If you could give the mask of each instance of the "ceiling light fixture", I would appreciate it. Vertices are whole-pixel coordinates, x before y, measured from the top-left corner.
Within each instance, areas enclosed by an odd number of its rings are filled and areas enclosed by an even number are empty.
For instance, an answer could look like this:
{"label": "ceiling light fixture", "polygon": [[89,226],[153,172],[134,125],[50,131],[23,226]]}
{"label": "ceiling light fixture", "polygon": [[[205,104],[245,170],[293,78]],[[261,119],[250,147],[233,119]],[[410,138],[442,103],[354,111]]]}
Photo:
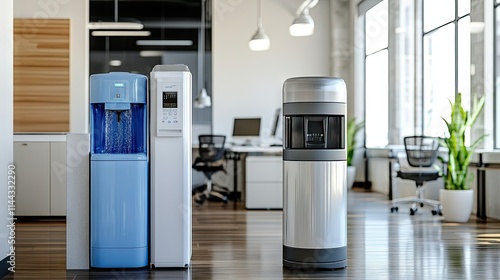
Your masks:
{"label": "ceiling light fixture", "polygon": [[107,30],[105,29],[112,30],[140,30],[144,28],[144,24],[137,22],[119,22],[118,11],[118,0],[114,0],[114,21],[112,22],[105,22],[101,21],[95,22],[89,22],[87,26],[88,26],[88,29],[93,30]]}
{"label": "ceiling light fixture", "polygon": [[139,30],[143,29],[144,25],[140,23],[130,22],[89,22],[87,27],[91,30]]}
{"label": "ceiling light fixture", "polygon": [[292,36],[311,36],[314,32],[314,22],[313,18],[309,15],[309,9],[313,8],[318,4],[319,0],[305,0],[301,5],[297,11],[296,16],[292,24],[289,28],[289,31]]}
{"label": "ceiling light fixture", "polygon": [[144,51],[140,51],[139,54],[142,57],[162,57],[164,53],[164,51],[148,50],[142,50]]}
{"label": "ceiling light fixture", "polygon": [[148,46],[191,46],[193,45],[193,41],[191,40],[137,40],[135,45]]}
{"label": "ceiling light fixture", "polygon": [[117,67],[122,65],[122,61],[120,60],[110,60],[109,63],[110,66]]}
{"label": "ceiling light fixture", "polygon": [[258,5],[257,12],[258,10],[257,25],[257,30],[249,42],[249,46],[250,50],[255,51],[261,51],[268,50],[270,47],[270,40],[268,36],[262,27],[261,8],[261,0],[258,0]]}
{"label": "ceiling light fixture", "polygon": [[206,90],[205,86],[205,30],[206,26],[205,21],[205,15],[206,13],[205,8],[206,4],[206,0],[201,0],[201,4],[202,10],[201,15],[200,38],[198,56],[198,87],[201,88],[199,95],[195,98],[194,103],[194,107],[199,109],[211,106],[211,99]]}
{"label": "ceiling light fixture", "polygon": [[92,31],[91,34],[93,36],[150,36],[152,32],[148,31]]}

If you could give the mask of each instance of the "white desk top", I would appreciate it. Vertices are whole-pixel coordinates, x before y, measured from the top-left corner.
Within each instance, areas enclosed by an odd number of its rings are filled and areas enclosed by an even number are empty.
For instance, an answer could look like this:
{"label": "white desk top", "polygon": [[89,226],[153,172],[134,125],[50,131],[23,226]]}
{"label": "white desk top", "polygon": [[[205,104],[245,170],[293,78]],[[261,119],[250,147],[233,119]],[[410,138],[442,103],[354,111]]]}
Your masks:
{"label": "white desk top", "polygon": [[274,153],[278,154],[283,152],[283,147],[279,146],[228,146],[227,149],[231,151],[243,153]]}

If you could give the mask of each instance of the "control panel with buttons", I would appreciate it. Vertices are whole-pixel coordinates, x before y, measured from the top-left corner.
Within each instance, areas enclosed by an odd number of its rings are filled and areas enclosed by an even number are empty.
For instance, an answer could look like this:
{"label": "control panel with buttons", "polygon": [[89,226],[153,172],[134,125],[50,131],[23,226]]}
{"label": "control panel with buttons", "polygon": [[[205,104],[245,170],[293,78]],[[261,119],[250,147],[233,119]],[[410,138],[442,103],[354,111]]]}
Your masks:
{"label": "control panel with buttons", "polygon": [[183,109],[182,105],[184,101],[183,102],[182,84],[174,82],[161,82],[157,84],[156,95],[157,93],[157,123],[158,133],[163,130],[182,130],[182,123]]}

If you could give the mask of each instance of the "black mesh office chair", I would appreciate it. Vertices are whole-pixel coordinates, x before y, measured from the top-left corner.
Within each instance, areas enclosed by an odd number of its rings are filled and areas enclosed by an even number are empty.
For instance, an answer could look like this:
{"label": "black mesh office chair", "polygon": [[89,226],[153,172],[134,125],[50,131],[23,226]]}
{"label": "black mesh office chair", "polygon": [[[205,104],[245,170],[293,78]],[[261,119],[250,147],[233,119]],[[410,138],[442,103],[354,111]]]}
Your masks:
{"label": "black mesh office chair", "polygon": [[403,162],[400,162],[401,169],[396,173],[399,178],[415,181],[416,187],[416,196],[393,199],[392,204],[391,212],[397,212],[398,210],[397,204],[404,203],[412,203],[410,210],[410,215],[414,215],[418,209],[419,204],[421,208],[426,204],[433,207],[432,214],[434,215],[438,214],[441,215],[441,207],[439,201],[424,198],[424,191],[425,193],[424,182],[433,181],[439,178],[440,174],[439,170],[435,168],[439,146],[438,138],[423,136],[410,136],[404,138],[404,142],[406,154],[406,159],[400,159],[402,160],[406,160],[410,167],[408,168],[403,168]]}
{"label": "black mesh office chair", "polygon": [[195,160],[192,166],[194,170],[203,172],[207,180],[205,185],[193,189],[194,202],[200,205],[207,200],[221,201],[227,204],[228,200],[228,196],[229,192],[227,188],[216,185],[212,183],[212,175],[218,172],[225,172],[223,161],[225,141],[226,137],[223,135],[199,135],[199,155]]}

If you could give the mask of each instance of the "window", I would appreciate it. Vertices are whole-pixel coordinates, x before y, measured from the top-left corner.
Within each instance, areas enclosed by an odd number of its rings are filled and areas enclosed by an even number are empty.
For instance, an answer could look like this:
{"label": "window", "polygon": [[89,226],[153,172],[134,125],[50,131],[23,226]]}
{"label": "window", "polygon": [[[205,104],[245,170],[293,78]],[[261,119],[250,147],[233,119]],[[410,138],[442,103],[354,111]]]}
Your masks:
{"label": "window", "polygon": [[444,123],[441,118],[445,112],[449,112],[449,100],[453,100],[455,93],[455,56],[454,52],[455,46],[455,34],[453,24],[449,24],[425,35],[423,41],[424,49],[423,47],[424,91],[423,101],[424,107],[423,116],[424,134],[431,136],[443,136],[442,133],[446,129]]}
{"label": "window", "polygon": [[383,147],[389,144],[401,144],[404,136],[415,134],[415,76],[415,33],[414,0],[399,0],[391,1],[386,0],[377,2],[367,1],[363,3],[376,3],[370,7],[365,8],[364,18],[365,46],[364,58],[365,116],[366,148]]}
{"label": "window", "polygon": [[384,0],[366,12],[365,21],[365,113],[365,120],[366,142],[366,147],[376,147],[385,146],[389,143],[388,132],[389,128],[388,85],[388,1]]}
{"label": "window", "polygon": [[416,134],[415,111],[415,36],[415,21],[414,10],[415,0],[399,0],[399,9],[390,13],[395,15],[393,47],[395,56],[394,61],[394,75],[390,75],[392,77],[394,88],[390,103],[390,112],[393,112],[393,116],[390,120],[390,144],[402,144],[403,137]]}
{"label": "window", "polygon": [[440,1],[432,0],[423,0],[423,13],[424,17],[423,24],[423,28],[424,32],[428,32],[445,24],[454,20],[455,18],[455,0],[438,0]]}
{"label": "window", "polygon": [[[364,30],[364,67],[365,147],[370,148],[383,147],[389,144],[402,144],[402,139],[406,136],[420,134],[443,137],[447,128],[441,117],[449,115],[450,109],[449,101],[454,99],[456,93],[460,91],[465,108],[470,107],[471,93],[471,54],[470,20],[471,0],[423,0],[419,1],[409,0],[364,0],[358,7]],[[497,72],[500,72],[500,62],[496,62]],[[500,92],[500,77],[497,86]],[[498,135],[500,140],[500,121]],[[497,102],[500,107],[500,97]],[[499,50],[496,57],[500,57]],[[500,23],[497,17],[497,26]]]}
{"label": "window", "polygon": [[470,102],[470,34],[469,30],[470,22],[470,0],[445,0],[439,1],[423,0],[423,103],[422,121],[424,135],[443,137],[447,128],[441,117],[449,115],[450,109],[449,100],[454,100],[454,95],[461,91],[463,98],[462,102],[467,109]]}

